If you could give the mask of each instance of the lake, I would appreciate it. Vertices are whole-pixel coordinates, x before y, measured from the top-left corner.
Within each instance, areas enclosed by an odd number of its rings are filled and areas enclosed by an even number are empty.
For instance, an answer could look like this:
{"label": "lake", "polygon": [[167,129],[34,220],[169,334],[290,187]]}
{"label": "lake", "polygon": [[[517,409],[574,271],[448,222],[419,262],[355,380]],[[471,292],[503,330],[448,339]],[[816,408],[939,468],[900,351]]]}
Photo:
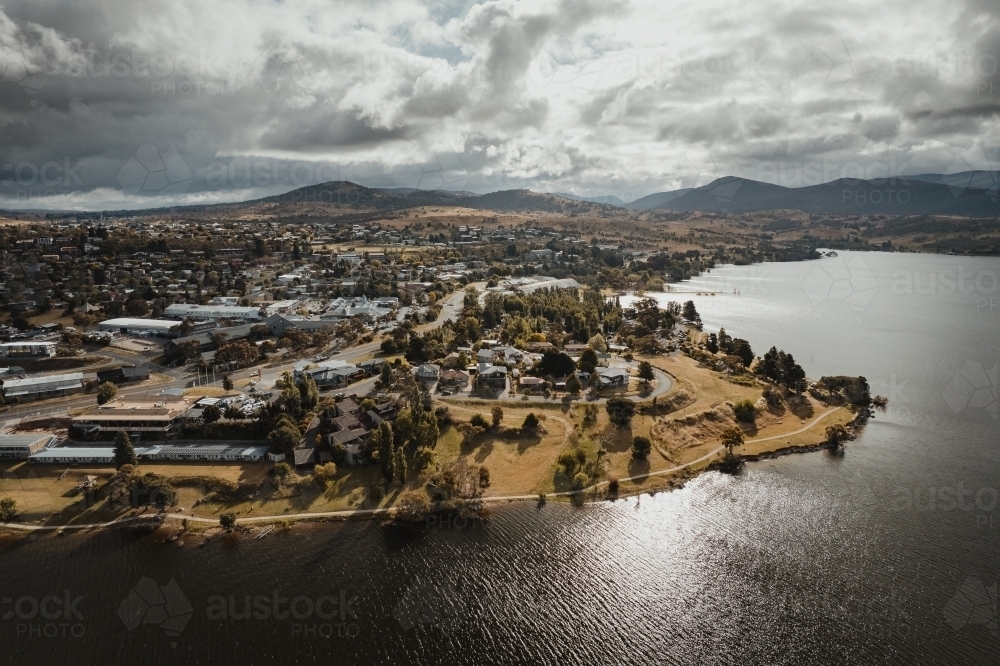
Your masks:
{"label": "lake", "polygon": [[831,374],[863,375],[890,404],[840,456],[818,452],[753,463],[737,476],[705,474],[676,491],[577,508],[559,503],[521,503],[492,509],[485,521],[432,523],[413,533],[369,522],[296,527],[261,539],[216,539],[197,549],[124,532],[8,539],[0,543],[0,663],[58,663],[259,664],[275,663],[772,664],[986,664],[1000,660],[996,600],[1000,561],[1000,430],[997,419],[997,364],[1000,359],[1000,258],[844,252],[818,261],[721,267],[674,288],[687,293],[657,294],[661,300],[694,300],[706,326],[748,340],[758,356],[773,345],[793,354],[812,379]]}

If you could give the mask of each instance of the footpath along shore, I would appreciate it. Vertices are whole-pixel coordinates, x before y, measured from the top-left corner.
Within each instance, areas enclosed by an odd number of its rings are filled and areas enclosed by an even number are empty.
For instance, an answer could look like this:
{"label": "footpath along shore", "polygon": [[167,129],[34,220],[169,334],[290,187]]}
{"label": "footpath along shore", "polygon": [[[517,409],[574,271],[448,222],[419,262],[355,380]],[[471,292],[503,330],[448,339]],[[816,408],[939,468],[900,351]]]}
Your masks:
{"label": "footpath along shore", "polygon": [[[28,532],[50,532],[90,530],[121,526],[136,522],[158,521],[166,519],[216,525],[219,519],[176,513],[153,513],[155,514],[127,516],[110,521],[98,523],[58,525],[32,525],[17,523],[0,523],[0,528]],[[393,515],[396,511],[395,506],[375,509],[360,509],[275,515],[241,516],[238,520],[239,524],[259,523],[330,518],[340,519],[385,517]],[[722,452],[725,447],[719,446],[698,458],[679,465],[619,479],[619,482],[639,480],[674,473],[705,462]],[[835,407],[826,411],[798,430],[773,436],[747,440],[744,444],[749,444],[785,438],[807,431],[829,416],[839,411],[842,407]],[[541,497],[537,494],[521,494],[517,495],[485,496],[476,500],[483,503],[495,503],[536,500]],[[566,491],[547,493],[544,497],[551,498],[579,496],[606,486],[609,482],[604,480],[577,491]]]}

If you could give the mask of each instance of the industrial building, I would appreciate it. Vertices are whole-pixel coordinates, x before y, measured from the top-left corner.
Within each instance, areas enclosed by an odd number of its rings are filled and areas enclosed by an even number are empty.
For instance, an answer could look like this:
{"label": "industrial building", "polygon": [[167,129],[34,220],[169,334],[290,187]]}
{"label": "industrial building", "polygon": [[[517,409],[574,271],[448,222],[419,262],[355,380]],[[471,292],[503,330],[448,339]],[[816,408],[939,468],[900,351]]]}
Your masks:
{"label": "industrial building", "polygon": [[[269,450],[268,446],[249,447],[241,445],[221,445],[156,445],[144,447],[135,447],[136,457],[141,460],[178,461],[245,461],[249,462],[263,460]],[[67,447],[44,448],[29,457],[30,462],[63,464],[78,463],[114,464],[114,447],[87,447],[65,446]]]}
{"label": "industrial building", "polygon": [[251,321],[261,320],[260,310],[256,307],[247,307],[217,304],[202,305],[188,304],[172,304],[165,308],[163,315],[180,319],[191,318],[197,320],[210,320],[229,319]]}
{"label": "industrial building", "polygon": [[119,332],[125,334],[143,334],[167,337],[176,334],[176,327],[180,326],[180,321],[140,318],[114,318],[98,323],[101,331]]}
{"label": "industrial building", "polygon": [[50,433],[27,433],[23,434],[0,434],[0,459],[26,459],[43,449],[56,440],[56,436]]}
{"label": "industrial building", "polygon": [[83,373],[52,375],[22,379],[10,379],[0,380],[0,392],[5,402],[9,402],[16,398],[21,401],[68,395],[83,390]]}
{"label": "industrial building", "polygon": [[56,355],[57,351],[57,344],[53,342],[22,341],[16,342],[0,343],[0,358],[25,357],[52,357]]}

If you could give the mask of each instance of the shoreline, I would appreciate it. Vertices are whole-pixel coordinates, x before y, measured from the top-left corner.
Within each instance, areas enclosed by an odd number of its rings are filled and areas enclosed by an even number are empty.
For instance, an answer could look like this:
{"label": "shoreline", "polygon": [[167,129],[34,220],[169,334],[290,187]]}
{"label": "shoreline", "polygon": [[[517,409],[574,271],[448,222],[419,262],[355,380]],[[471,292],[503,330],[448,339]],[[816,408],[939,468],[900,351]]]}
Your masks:
{"label": "shoreline", "polygon": [[[705,472],[724,472],[719,461],[714,461],[679,480],[671,478],[665,486],[637,489],[632,492],[622,492],[614,496],[594,497],[599,490],[609,485],[610,481],[605,479],[583,489],[548,493],[489,496],[463,500],[470,505],[484,508],[488,505],[528,501],[543,502],[561,500],[580,505],[610,502],[680,489],[690,480]],[[99,523],[56,525],[34,525],[14,523],[0,523],[0,533],[22,536],[41,533],[81,532],[144,526],[162,528],[169,520],[184,523],[196,523],[199,528],[220,528],[218,519],[172,512],[159,512],[149,514],[131,515]],[[284,515],[248,516],[237,519],[237,529],[242,525],[273,525],[303,523],[340,522],[389,518],[398,512],[397,506],[372,509],[360,509],[320,512],[305,512]],[[814,444],[793,445],[755,454],[740,455],[740,464],[778,458],[790,455],[830,450],[829,443],[822,441]],[[620,479],[619,482],[642,480],[678,473],[705,462],[717,456],[726,447],[718,446],[702,456],[682,464]],[[808,430],[844,407],[836,406],[819,415],[800,431],[749,441],[745,444],[791,436]],[[860,412],[849,424],[850,431],[858,435],[867,421]],[[433,510],[425,516],[424,520],[442,512]],[[393,524],[404,525],[413,523],[398,522]]]}

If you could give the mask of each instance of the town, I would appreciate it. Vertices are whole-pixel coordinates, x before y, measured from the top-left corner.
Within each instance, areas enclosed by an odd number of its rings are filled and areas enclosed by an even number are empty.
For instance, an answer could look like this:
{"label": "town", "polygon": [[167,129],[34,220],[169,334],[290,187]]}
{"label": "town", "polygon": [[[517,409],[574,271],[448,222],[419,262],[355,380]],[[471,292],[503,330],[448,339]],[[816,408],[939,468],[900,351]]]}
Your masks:
{"label": "town", "polygon": [[[807,417],[843,427],[855,416],[837,406],[839,385],[822,394],[802,376],[770,375],[745,341],[705,332],[692,301],[681,305],[685,280],[746,249],[694,247],[689,241],[673,252],[664,243],[587,241],[539,216],[452,215],[438,208],[361,223],[249,224],[172,216],[58,216],[0,227],[3,244],[3,322],[0,346],[0,453],[11,479],[30,474],[79,491],[67,493],[11,492],[4,518],[58,525],[105,519],[148,505],[214,516],[246,515],[256,507],[282,516],[341,510],[417,513],[514,494],[614,496],[672,484],[734,453],[725,425],[755,432],[770,425],[770,441],[793,446]],[[783,381],[782,393],[760,388]],[[129,502],[116,500],[127,487]]]}

